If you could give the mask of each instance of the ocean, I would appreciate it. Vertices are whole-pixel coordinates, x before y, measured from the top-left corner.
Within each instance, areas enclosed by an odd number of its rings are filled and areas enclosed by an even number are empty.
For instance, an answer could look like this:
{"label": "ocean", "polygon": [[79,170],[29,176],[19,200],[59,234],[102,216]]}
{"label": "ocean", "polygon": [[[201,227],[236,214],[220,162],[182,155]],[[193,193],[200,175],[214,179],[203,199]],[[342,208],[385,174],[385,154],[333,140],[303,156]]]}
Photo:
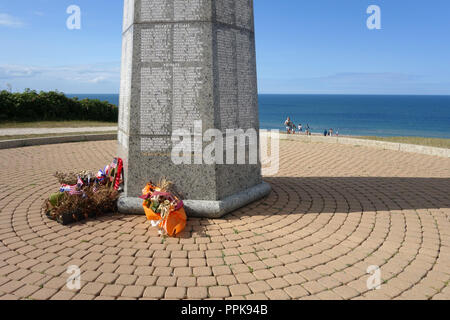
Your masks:
{"label": "ocean", "polygon": [[[283,95],[259,94],[260,128],[265,129],[276,129],[285,130],[284,123],[288,115],[295,124],[309,125],[313,133],[321,133],[326,129],[332,128],[334,132],[338,131],[340,135],[389,136],[413,136],[443,138],[450,138],[450,96],[417,96],[395,95]],[[119,101],[119,94],[68,94],[67,97],[74,97],[104,100],[116,105]]]}

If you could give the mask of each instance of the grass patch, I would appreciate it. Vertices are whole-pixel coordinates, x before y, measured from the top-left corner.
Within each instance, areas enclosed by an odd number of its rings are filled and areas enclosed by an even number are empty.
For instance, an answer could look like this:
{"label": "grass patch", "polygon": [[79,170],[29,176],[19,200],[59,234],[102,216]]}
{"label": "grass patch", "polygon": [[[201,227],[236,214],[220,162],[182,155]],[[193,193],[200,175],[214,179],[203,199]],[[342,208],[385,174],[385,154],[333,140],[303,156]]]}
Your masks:
{"label": "grass patch", "polygon": [[4,122],[0,122],[0,129],[23,128],[69,128],[92,127],[102,127],[117,126],[117,122],[111,122],[89,121],[48,121],[26,122],[19,122],[8,121]]}
{"label": "grass patch", "polygon": [[10,140],[25,139],[39,138],[48,137],[52,137],[73,136],[83,135],[94,134],[115,134],[118,132],[114,131],[107,131],[103,132],[89,132],[69,133],[62,133],[42,134],[19,135],[1,136],[0,137],[0,141]]}
{"label": "grass patch", "polygon": [[425,146],[444,148],[450,149],[450,139],[433,138],[413,137],[384,137],[366,136],[361,137],[357,137],[360,139],[371,140],[391,142],[410,144]]}

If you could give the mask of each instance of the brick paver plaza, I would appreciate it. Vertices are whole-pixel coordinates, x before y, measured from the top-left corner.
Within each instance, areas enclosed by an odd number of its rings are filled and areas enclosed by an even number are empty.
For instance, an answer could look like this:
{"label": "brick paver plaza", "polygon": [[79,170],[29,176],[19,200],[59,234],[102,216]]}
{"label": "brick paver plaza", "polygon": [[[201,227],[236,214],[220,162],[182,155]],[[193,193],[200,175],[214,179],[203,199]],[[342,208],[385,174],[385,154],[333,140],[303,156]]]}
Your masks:
{"label": "brick paver plaza", "polygon": [[[32,147],[0,151],[0,299],[163,299],[191,299],[222,298],[253,299],[450,299],[450,159],[362,147],[319,143],[281,142],[280,172],[276,177],[264,177],[274,188],[269,197],[218,220],[190,218],[184,233],[177,238],[160,238],[143,216],[112,215],[69,226],[62,226],[46,218],[41,208],[43,199],[59,187],[53,175],[54,171],[98,170],[111,160],[115,153],[117,141],[108,141]],[[81,270],[81,291],[71,291],[66,286],[68,265],[78,265]],[[369,276],[366,269],[372,265],[379,265],[382,279],[381,290],[368,290],[366,282]]]}

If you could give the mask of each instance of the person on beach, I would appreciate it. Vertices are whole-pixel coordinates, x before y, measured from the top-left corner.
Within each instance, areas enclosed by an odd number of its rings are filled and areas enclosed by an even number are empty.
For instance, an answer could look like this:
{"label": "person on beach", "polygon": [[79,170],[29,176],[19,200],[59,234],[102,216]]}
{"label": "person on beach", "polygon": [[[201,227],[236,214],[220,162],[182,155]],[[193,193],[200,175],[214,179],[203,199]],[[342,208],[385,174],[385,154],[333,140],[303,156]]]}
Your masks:
{"label": "person on beach", "polygon": [[290,117],[287,117],[287,118],[284,124],[285,124],[286,129],[286,133],[289,134],[290,134],[291,126],[291,122]]}
{"label": "person on beach", "polygon": [[299,124],[298,127],[299,134],[302,132],[303,128],[302,129],[302,124]]}
{"label": "person on beach", "polygon": [[329,130],[329,136],[332,136],[333,134],[333,130],[331,127]]}
{"label": "person on beach", "polygon": [[310,128],[309,124],[307,124],[306,129],[306,135],[311,135]]}
{"label": "person on beach", "polygon": [[295,134],[296,129],[296,125],[293,123],[292,122],[291,129],[291,133],[294,134]]}
{"label": "person on beach", "polygon": [[324,135],[325,136],[329,135],[328,134],[328,132],[325,128]]}

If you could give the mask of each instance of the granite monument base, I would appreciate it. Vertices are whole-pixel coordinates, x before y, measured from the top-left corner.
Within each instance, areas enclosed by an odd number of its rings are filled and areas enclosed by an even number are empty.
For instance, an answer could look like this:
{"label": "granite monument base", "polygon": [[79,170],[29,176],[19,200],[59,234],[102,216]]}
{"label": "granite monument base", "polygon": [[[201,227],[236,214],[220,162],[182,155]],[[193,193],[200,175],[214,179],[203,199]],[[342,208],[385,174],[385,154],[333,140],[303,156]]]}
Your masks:
{"label": "granite monument base", "polygon": [[[262,183],[230,196],[218,201],[190,200],[183,200],[185,209],[188,216],[189,217],[220,218],[227,214],[247,205],[253,202],[261,199],[268,195],[271,191],[271,186],[265,182]],[[118,201],[118,207],[120,212],[126,214],[144,214],[143,204],[143,200],[139,198],[129,197],[121,197]]]}
{"label": "granite monument base", "polygon": [[[118,134],[118,155],[124,160],[124,197],[119,202],[119,211],[127,213],[143,213],[142,201],[138,198],[142,189],[149,181],[157,182],[163,177],[174,183],[175,193],[184,198],[188,216],[217,218],[260,198],[269,192],[270,186],[262,182],[258,140],[259,128],[253,0],[124,0],[124,13],[122,39],[122,58]],[[216,157],[222,150],[227,154],[225,158]]]}

